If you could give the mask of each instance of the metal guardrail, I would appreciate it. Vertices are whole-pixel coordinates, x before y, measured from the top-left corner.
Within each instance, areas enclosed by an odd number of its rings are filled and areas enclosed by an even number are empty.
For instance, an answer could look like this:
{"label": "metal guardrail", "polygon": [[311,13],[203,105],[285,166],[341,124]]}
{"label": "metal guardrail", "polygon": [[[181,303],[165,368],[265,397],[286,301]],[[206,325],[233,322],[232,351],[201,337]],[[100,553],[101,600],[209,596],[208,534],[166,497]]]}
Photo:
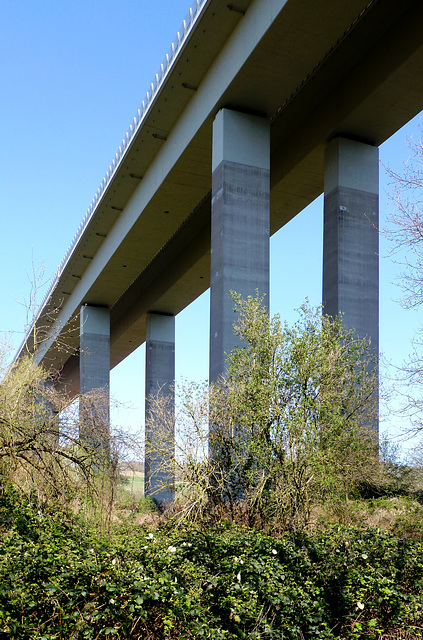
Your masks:
{"label": "metal guardrail", "polygon": [[164,82],[176,59],[177,55],[193,28],[200,14],[201,10],[208,0],[195,0],[182,24],[165,57],[139,108],[111,163],[107,172],[73,238],[69,246],[35,315],[17,352],[17,357],[22,351],[26,343],[28,336],[41,315],[43,309],[58,283],[61,275],[72,255],[86,227],[94,215],[103,195],[122,161],[131,141],[145,119],[154,98],[157,92]]}

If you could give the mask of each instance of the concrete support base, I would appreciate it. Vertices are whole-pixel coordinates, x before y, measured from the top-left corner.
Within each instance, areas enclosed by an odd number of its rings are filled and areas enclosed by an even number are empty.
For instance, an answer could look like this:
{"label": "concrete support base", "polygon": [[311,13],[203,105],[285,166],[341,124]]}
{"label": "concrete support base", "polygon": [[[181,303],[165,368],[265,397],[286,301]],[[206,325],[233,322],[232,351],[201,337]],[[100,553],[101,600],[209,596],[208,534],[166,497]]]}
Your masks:
{"label": "concrete support base", "polygon": [[216,116],[213,129],[211,259],[210,381],[216,381],[225,371],[226,357],[239,342],[233,331],[233,325],[236,320],[233,309],[234,305],[230,292],[234,291],[244,297],[265,294],[265,303],[269,306],[269,262],[270,126],[267,119],[223,109]]}
{"label": "concrete support base", "polygon": [[[146,342],[146,364],[145,417],[146,421],[145,436],[145,494],[150,495],[163,505],[168,504],[173,498],[174,475],[173,470],[175,429],[174,420],[175,343],[175,318],[172,316],[150,313],[147,319]],[[160,398],[158,404],[156,398]]]}
{"label": "concrete support base", "polygon": [[[324,241],[323,274],[323,303],[325,313],[333,317],[342,312],[344,316],[344,327],[351,329],[355,329],[357,336],[371,340],[371,349],[377,359],[379,350],[379,307],[378,186],[379,180],[378,149],[369,145],[347,139],[337,138],[328,145],[325,157]],[[377,418],[373,428],[378,429]]]}
{"label": "concrete support base", "polygon": [[84,305],[81,309],[80,316],[80,392],[81,396],[80,405],[80,435],[90,440],[96,446],[107,446],[109,423],[110,354],[110,312],[108,308]]}

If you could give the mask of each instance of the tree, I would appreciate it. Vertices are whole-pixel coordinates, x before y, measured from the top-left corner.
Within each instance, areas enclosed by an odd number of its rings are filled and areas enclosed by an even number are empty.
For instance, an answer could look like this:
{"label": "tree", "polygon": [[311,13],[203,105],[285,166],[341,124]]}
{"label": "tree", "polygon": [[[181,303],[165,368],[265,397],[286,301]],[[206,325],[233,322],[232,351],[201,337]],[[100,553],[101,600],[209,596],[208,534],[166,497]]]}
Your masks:
{"label": "tree", "polygon": [[[300,317],[293,327],[282,325],[277,315],[270,320],[261,299],[249,297],[246,301],[234,295],[238,321],[234,329],[246,346],[236,349],[229,355],[227,375],[208,389],[207,400],[210,430],[208,454],[198,463],[190,450],[181,458],[179,475],[182,486],[193,485],[193,473],[207,498],[209,509],[261,526],[270,521],[288,529],[297,529],[307,525],[313,505],[329,500],[333,502],[348,500],[359,484],[377,472],[377,435],[371,429],[375,407],[377,370],[368,366],[372,359],[366,342],[355,339],[353,333],[342,328],[342,319],[330,319],[305,305],[300,311]],[[198,399],[190,396],[184,398],[182,405],[191,425],[200,425],[204,420],[204,395],[198,412]]]}
{"label": "tree", "polygon": [[83,478],[86,484],[90,484],[93,465],[98,463],[98,454],[78,438],[78,426],[70,416],[63,422],[59,421],[58,411],[64,408],[65,399],[57,393],[49,382],[47,374],[29,355],[25,355],[1,372],[0,395],[0,469],[2,476],[28,490],[34,490],[41,496],[54,496],[64,499]]}
{"label": "tree", "polygon": [[394,211],[391,215],[392,227],[386,232],[392,243],[391,256],[398,257],[403,270],[401,274],[400,285],[404,293],[401,302],[406,309],[420,306],[423,301],[423,140],[421,136],[418,141],[409,140],[410,156],[404,164],[401,173],[385,167],[388,174],[392,180],[390,199],[394,206]]}
{"label": "tree", "polygon": [[[391,257],[401,265],[402,270],[399,280],[399,285],[403,292],[400,302],[404,308],[419,308],[423,302],[423,139],[421,135],[417,141],[409,140],[410,156],[404,164],[402,171],[395,171],[387,167],[386,171],[392,180],[390,197],[394,208],[391,218],[392,226],[385,232],[392,243]],[[399,380],[403,383],[401,395],[403,401],[400,412],[409,416],[411,427],[407,430],[409,434],[421,433],[423,429],[423,403],[421,391],[423,384],[423,358],[422,353],[423,339],[422,328],[416,330],[411,354],[399,369]]]}
{"label": "tree", "polygon": [[[181,514],[184,519],[197,520],[203,518],[208,508],[209,481],[215,467],[209,453],[208,430],[210,395],[211,391],[205,383],[184,383],[176,389],[176,408],[168,395],[162,394],[161,390],[149,397],[149,412],[146,418],[146,430],[150,430],[150,436],[145,443],[145,453],[154,471],[153,485],[158,493],[165,489],[175,494],[173,510]],[[175,422],[178,427],[175,437]]]}
{"label": "tree", "polygon": [[[42,282],[44,268],[33,268],[29,301],[25,304],[27,317],[24,340],[13,360],[5,336],[0,344],[0,484],[11,483],[40,500],[58,500],[88,506],[104,524],[109,526],[121,462],[141,459],[141,446],[137,436],[110,424],[108,391],[99,388],[70,399],[60,387],[60,373],[51,368],[47,370],[37,363],[38,350],[42,349],[44,340],[51,335],[51,327],[59,312],[45,294],[46,303],[42,320],[37,305],[39,294],[46,283]],[[72,338],[74,329],[60,331],[57,341],[58,348],[73,355]]]}
{"label": "tree", "polygon": [[11,483],[16,487],[40,501],[59,501],[64,504],[84,505],[90,512],[94,511],[104,525],[109,526],[116,484],[119,478],[119,462],[139,448],[135,437],[114,428],[110,433],[108,421],[102,419],[100,411],[106,404],[101,390],[80,399],[93,410],[86,413],[83,424],[77,407],[73,407],[60,414],[68,405],[68,398],[55,390],[49,379],[49,374],[27,353],[10,365],[4,351],[0,349],[0,485]]}

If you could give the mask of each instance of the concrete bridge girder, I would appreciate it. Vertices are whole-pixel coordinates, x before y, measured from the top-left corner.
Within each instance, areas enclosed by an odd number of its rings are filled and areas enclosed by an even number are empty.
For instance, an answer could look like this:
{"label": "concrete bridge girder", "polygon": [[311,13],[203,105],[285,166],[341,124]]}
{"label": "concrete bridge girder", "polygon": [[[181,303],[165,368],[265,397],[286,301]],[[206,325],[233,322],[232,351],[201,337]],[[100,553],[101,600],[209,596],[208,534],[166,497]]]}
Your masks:
{"label": "concrete bridge girder", "polygon": [[[62,370],[62,381],[73,394],[80,390],[78,313],[83,304],[110,308],[110,367],[115,366],[145,340],[148,314],[152,312],[175,315],[210,286],[210,268],[212,164],[212,130],[216,114],[223,108],[264,118],[270,127],[270,234],[274,233],[324,190],[325,149],[334,138],[352,139],[376,147],[423,108],[423,29],[423,5],[418,0],[288,0],[238,0],[239,13],[230,10],[225,0],[209,0],[167,78],[158,93],[61,274],[45,308],[59,308],[58,316],[38,357],[48,366]],[[58,334],[66,334],[66,351],[56,340]],[[38,323],[45,322],[42,311]]]}

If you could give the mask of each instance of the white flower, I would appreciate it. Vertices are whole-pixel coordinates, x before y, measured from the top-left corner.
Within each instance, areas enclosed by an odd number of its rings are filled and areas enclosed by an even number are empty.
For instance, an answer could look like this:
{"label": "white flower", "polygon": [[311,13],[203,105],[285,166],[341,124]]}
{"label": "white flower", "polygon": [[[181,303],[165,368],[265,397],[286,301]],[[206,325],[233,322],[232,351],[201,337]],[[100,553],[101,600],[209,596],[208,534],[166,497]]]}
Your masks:
{"label": "white flower", "polygon": [[116,558],[114,558],[111,563],[112,565],[116,565]]}
{"label": "white flower", "polygon": [[364,604],[361,602],[357,602],[357,608],[361,610],[365,609],[364,608]]}
{"label": "white flower", "polygon": [[151,539],[155,538],[153,537],[155,536],[151,533],[149,533],[147,537]]}
{"label": "white flower", "polygon": [[237,576],[236,577],[238,582],[242,581],[241,580],[241,572],[238,572]]}
{"label": "white flower", "polygon": [[167,550],[172,553],[175,553],[177,549],[176,548],[175,546],[171,545],[170,545]]}
{"label": "white flower", "polygon": [[109,601],[110,604],[114,604],[115,602],[115,601],[112,597]]}
{"label": "white flower", "polygon": [[277,550],[276,549],[272,549],[272,554],[277,555]]}

